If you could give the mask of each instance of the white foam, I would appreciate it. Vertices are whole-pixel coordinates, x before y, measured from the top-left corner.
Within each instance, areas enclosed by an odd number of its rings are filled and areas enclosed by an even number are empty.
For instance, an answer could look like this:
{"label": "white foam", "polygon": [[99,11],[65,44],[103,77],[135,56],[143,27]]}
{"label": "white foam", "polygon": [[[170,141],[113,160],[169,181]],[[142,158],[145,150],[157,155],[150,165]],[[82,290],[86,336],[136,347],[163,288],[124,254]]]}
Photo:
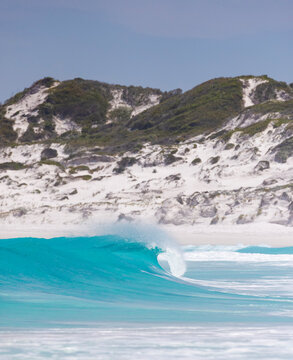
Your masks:
{"label": "white foam", "polygon": [[177,249],[173,247],[174,248],[167,247],[166,251],[163,253],[159,254],[158,260],[161,261],[167,261],[170,268],[170,270],[173,276],[178,277],[183,276],[186,271],[186,266],[184,258],[181,252]]}
{"label": "white foam", "polygon": [[[265,297],[269,296],[274,298],[293,296],[293,279],[290,277],[281,277],[268,276],[260,279],[245,279],[237,280],[239,279],[221,280],[198,280],[187,278],[182,278],[187,282],[213,289],[214,290],[227,293],[231,293],[241,295],[249,295],[261,297]],[[288,310],[282,310],[283,312]]]}
{"label": "white foam", "polygon": [[275,360],[292,359],[293,355],[292,339],[293,335],[293,326],[249,326],[236,324],[232,326],[217,325],[211,326],[128,326],[93,328],[48,329],[5,331],[0,331],[0,353],[5,354],[2,358],[6,360],[31,360],[57,359],[80,360],[147,360],[151,359],[162,360],[194,359],[199,360],[258,360],[262,359],[269,360]]}
{"label": "white foam", "polygon": [[184,253],[184,257],[186,261],[226,261],[258,263],[271,262],[278,263],[279,266],[293,266],[293,254],[271,254],[249,253],[243,253],[228,251],[190,251]]}
{"label": "white foam", "polygon": [[[208,244],[204,245],[198,245],[200,246],[191,245],[183,246],[184,253],[185,252],[194,252],[213,251],[236,251],[241,249],[247,247],[247,245],[240,244],[236,245],[215,245]],[[260,246],[267,247],[267,245],[258,245]]]}

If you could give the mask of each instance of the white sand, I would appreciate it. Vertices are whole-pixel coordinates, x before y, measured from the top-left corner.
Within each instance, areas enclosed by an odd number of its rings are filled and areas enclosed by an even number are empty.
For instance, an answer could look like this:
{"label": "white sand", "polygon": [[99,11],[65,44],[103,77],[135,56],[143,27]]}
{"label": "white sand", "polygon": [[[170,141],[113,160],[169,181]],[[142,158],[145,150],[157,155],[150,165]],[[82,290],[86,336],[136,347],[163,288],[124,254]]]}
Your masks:
{"label": "white sand", "polygon": [[182,227],[178,226],[166,226],[165,229],[172,234],[175,239],[182,245],[202,245],[206,244],[215,245],[267,245],[275,247],[293,246],[293,228],[284,227],[280,225],[263,223],[263,224],[228,225],[206,226],[186,226]]}
{"label": "white sand", "polygon": [[[279,225],[263,223],[265,224],[226,225],[206,226],[177,226],[173,225],[157,226],[159,230],[165,231],[167,235],[173,238],[181,245],[203,245],[207,244],[214,245],[267,245],[275,247],[293,246],[293,229]],[[105,220],[104,225],[90,222],[82,224],[62,225],[53,224],[45,225],[23,226],[10,224],[2,226],[0,230],[0,239],[19,237],[36,237],[49,238],[63,236],[91,236],[111,233],[111,224]],[[149,224],[152,227],[156,225]]]}
{"label": "white sand", "polygon": [[[72,173],[71,166],[76,166],[69,160],[63,145],[53,143],[50,147],[58,151],[58,156],[53,159],[66,167],[39,163],[45,144],[22,145],[0,149],[0,162],[20,162],[28,166],[18,171],[2,170],[0,178],[0,238],[27,236],[52,237],[66,235],[87,235],[102,234],[101,226],[91,225],[98,219],[99,224],[115,223],[120,215],[136,221],[166,224],[163,228],[183,244],[255,244],[264,243],[279,246],[291,245],[293,230],[279,225],[266,225],[271,222],[282,224],[293,225],[291,218],[291,204],[293,200],[293,191],[291,186],[293,175],[293,156],[284,163],[276,163],[274,147],[291,136],[285,130],[286,124],[276,127],[271,123],[265,130],[248,138],[242,137],[239,131],[234,132],[229,141],[233,146],[226,149],[226,143],[218,138],[202,140],[200,136],[171,147],[147,144],[139,153],[125,153],[124,156],[136,157],[136,164],[127,168],[121,175],[112,171],[118,167],[121,156],[112,156],[110,163],[99,160],[83,160],[89,169],[80,169]],[[47,96],[46,89],[42,89],[36,94],[30,94],[16,104],[7,109],[7,115],[17,123],[19,115],[34,115],[35,107]],[[229,129],[247,126],[264,120],[264,117],[246,117],[241,115],[227,122],[224,128]],[[72,121],[55,118],[58,134],[76,126]],[[123,105],[122,90],[115,90],[111,104],[113,109]],[[164,157],[172,151],[180,158],[175,163],[166,165]],[[249,94],[260,81],[250,80],[244,90]],[[80,159],[93,156],[92,149],[81,149]],[[158,97],[151,95],[145,105],[154,104],[158,101]],[[259,161],[268,163],[269,167],[259,170]],[[254,226],[233,224],[255,222]],[[273,119],[278,118],[279,114],[268,114]],[[191,164],[198,158],[202,161],[196,165]],[[216,226],[209,226],[213,221],[218,222]],[[82,178],[90,174],[91,180]],[[213,163],[217,154],[220,158]],[[25,131],[26,127],[22,127],[21,132]]]}
{"label": "white sand", "polygon": [[254,103],[252,99],[253,94],[257,86],[264,83],[269,82],[266,80],[264,80],[260,78],[251,78],[249,79],[241,79],[242,82],[245,87],[244,86],[243,93],[243,97],[244,107],[249,107],[254,105]]}

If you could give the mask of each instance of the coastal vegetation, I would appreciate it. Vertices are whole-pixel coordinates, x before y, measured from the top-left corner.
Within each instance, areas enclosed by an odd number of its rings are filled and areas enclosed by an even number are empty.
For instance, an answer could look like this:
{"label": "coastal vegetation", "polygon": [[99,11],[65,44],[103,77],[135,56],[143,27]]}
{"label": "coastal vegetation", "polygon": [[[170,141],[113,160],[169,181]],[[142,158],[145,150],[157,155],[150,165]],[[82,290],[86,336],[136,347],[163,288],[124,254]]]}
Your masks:
{"label": "coastal vegetation", "polygon": [[[190,90],[182,93],[179,88],[165,93],[157,89],[145,88],[138,86],[126,86],[106,84],[102,82],[78,78],[61,82],[49,77],[37,81],[32,86],[17,94],[0,107],[0,144],[5,145],[17,142],[25,144],[44,142],[48,143],[52,142],[64,144],[74,152],[83,147],[98,147],[97,152],[101,154],[123,154],[128,151],[135,153],[141,150],[145,143],[158,144],[166,146],[172,146],[198,135],[212,139],[219,138],[227,143],[235,131],[251,137],[265,130],[271,121],[275,127],[286,123],[288,129],[292,128],[293,110],[293,89],[285,83],[276,81],[264,75],[258,78],[267,81],[257,86],[253,96],[256,104],[244,110],[242,80],[250,80],[252,76],[245,76],[233,78],[221,78],[213,79],[197,86]],[[5,118],[6,109],[26,96],[37,91],[41,86],[48,88],[48,95],[42,103],[30,114],[25,117],[29,125],[19,138],[13,128],[14,120]],[[226,122],[237,116],[260,116],[270,113],[277,115],[256,122],[248,126],[229,130],[220,129]],[[60,134],[56,124],[57,118],[60,123],[68,121],[75,125]],[[287,98],[282,101],[275,101],[278,91],[286,92]],[[156,96],[159,100],[144,111],[145,106],[151,98]],[[166,159],[167,164],[178,160],[174,154],[169,154]],[[142,112],[132,114],[132,110],[142,106]]]}

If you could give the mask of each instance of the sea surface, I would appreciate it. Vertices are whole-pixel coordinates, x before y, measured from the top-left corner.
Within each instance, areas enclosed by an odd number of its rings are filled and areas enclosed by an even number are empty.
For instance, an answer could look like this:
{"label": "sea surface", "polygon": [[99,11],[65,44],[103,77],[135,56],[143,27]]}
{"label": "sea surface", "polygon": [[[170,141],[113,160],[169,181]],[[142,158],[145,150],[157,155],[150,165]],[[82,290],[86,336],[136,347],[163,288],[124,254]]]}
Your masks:
{"label": "sea surface", "polygon": [[0,359],[10,360],[67,359],[77,360],[96,359],[110,360],[133,359],[218,359],[293,359],[293,247],[273,248],[266,246],[190,246],[180,247],[161,233],[124,231],[120,234],[91,237],[58,238],[50,239],[23,238],[0,240]]}

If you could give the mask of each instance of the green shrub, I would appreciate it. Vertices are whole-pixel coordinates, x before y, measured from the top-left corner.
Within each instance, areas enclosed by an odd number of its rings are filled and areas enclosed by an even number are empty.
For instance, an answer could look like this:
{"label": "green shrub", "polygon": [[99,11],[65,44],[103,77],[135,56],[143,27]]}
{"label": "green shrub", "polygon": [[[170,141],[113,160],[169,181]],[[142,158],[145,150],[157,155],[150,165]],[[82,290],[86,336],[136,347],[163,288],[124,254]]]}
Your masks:
{"label": "green shrub", "polygon": [[223,135],[228,131],[225,130],[221,130],[217,132],[212,134],[212,135],[209,136],[209,140],[212,140],[222,136]]}
{"label": "green shrub", "polygon": [[273,122],[273,127],[276,128],[277,128],[284,124],[289,124],[287,125],[292,126],[293,124],[293,119],[291,118],[280,118],[278,119],[274,119]]}
{"label": "green shrub", "polygon": [[47,159],[45,160],[41,160],[39,163],[39,164],[44,165],[49,165],[56,166],[63,170],[64,170],[64,166],[60,163],[56,161]]}
{"label": "green shrub", "polygon": [[70,174],[74,174],[80,171],[90,171],[90,168],[88,166],[82,165],[78,165],[80,166],[72,167],[70,168],[69,172]]}
{"label": "green shrub", "polygon": [[114,168],[113,171],[114,172],[117,174],[120,174],[124,172],[126,168],[134,165],[137,161],[134,157],[124,157],[119,161],[117,163],[118,167]]}
{"label": "green shrub", "polygon": [[170,153],[166,155],[164,161],[165,165],[169,165],[173,163],[182,159],[181,157],[176,157],[171,153]]}
{"label": "green shrub", "polygon": [[132,114],[132,109],[124,106],[125,107],[120,107],[113,110],[108,115],[111,120],[119,122],[126,122],[130,120],[131,112]]}
{"label": "green shrub", "polygon": [[268,101],[254,106],[251,110],[254,113],[266,114],[267,113],[273,113],[277,112],[282,114],[285,115],[292,115],[293,113],[293,100],[289,100],[287,101],[282,101],[284,102],[278,101]]}
{"label": "green shrub", "polygon": [[92,176],[90,175],[85,175],[81,176],[82,179],[86,181],[88,181],[92,179]]}
{"label": "green shrub", "polygon": [[88,181],[92,179],[92,176],[90,175],[83,175],[81,176],[76,176],[75,179],[80,179],[86,181]]}
{"label": "green shrub", "polygon": [[36,141],[42,138],[42,134],[38,133],[35,133],[33,126],[30,124],[25,132],[19,139],[20,142],[30,143],[31,142]]}
{"label": "green shrub", "polygon": [[276,153],[275,157],[275,161],[279,162],[280,163],[286,163],[286,162],[288,158],[293,156],[293,137],[287,139],[277,146],[274,150]]}
{"label": "green shrub", "polygon": [[247,127],[239,129],[242,133],[247,134],[250,136],[254,136],[256,134],[265,130],[271,121],[271,119],[266,119],[268,120],[260,121]]}
{"label": "green shrub", "polygon": [[33,86],[37,85],[44,86],[48,88],[52,86],[54,85],[52,84],[54,84],[56,80],[54,78],[50,77],[44,77],[44,78],[34,83]]}
{"label": "green shrub", "polygon": [[42,79],[37,81],[34,83],[28,88],[26,88],[22,91],[17,93],[5,102],[5,106],[9,106],[18,102],[23,98],[35,88],[40,86],[51,87],[55,81],[53,78],[49,77],[46,77]]}
{"label": "green shrub", "polygon": [[49,91],[49,95],[45,102],[39,106],[39,116],[51,121],[54,115],[63,118],[70,118],[78,124],[83,126],[87,126],[105,121],[108,107],[108,102],[103,92],[101,83],[92,81],[88,81],[81,79],[75,79],[73,80],[65,81],[61,83],[56,87]]}
{"label": "green shrub", "polygon": [[242,108],[242,85],[240,80],[231,78],[220,78],[206,82],[183,94],[174,96],[131,119],[128,126],[133,130],[147,130],[155,133],[160,138],[173,138],[182,134],[189,136],[211,131],[223,124],[224,120],[231,116],[236,115]]}
{"label": "green shrub", "polygon": [[[265,130],[272,120],[273,119],[267,118],[269,119],[264,120],[243,128],[236,128],[232,130],[224,132],[221,136],[221,139],[226,142],[228,142],[231,138],[234,133],[239,132],[246,135],[253,136],[256,134]],[[226,148],[224,149],[227,150]]]}
{"label": "green shrub", "polygon": [[0,106],[0,147],[4,145],[4,146],[10,144],[15,141],[16,141],[17,137],[17,133],[13,130],[13,123],[12,121],[5,118],[5,108],[2,106]]}
{"label": "green shrub", "polygon": [[29,88],[25,88],[23,91],[19,92],[14,95],[9,99],[4,102],[5,106],[9,107],[9,106],[18,102],[29,92]]}
{"label": "green shrub", "polygon": [[277,97],[276,92],[282,90],[283,90],[288,93],[293,93],[289,86],[284,82],[279,82],[273,79],[269,78],[267,78],[268,81],[264,83],[257,86],[254,93],[254,101],[256,104],[263,103],[270,100],[275,100]]}
{"label": "green shrub", "polygon": [[229,143],[225,145],[224,150],[229,150],[234,148],[236,146],[232,143]]}
{"label": "green shrub", "polygon": [[129,87],[122,86],[124,87],[120,87],[120,89],[123,89],[122,99],[132,106],[135,107],[143,105],[147,102],[149,101],[149,96],[152,94],[160,95],[162,94],[161,90],[157,89],[149,88],[144,88],[140,86],[127,86]]}
{"label": "green shrub", "polygon": [[[20,141],[29,142],[54,139],[67,147],[75,150],[83,147],[99,147],[101,153],[114,154],[139,151],[146,142],[171,147],[194,136],[202,134],[202,141],[206,140],[209,133],[214,132],[209,138],[219,138],[227,143],[234,132],[239,131],[250,136],[264,130],[271,120],[264,121],[243,129],[237,129],[230,131],[218,131],[227,120],[243,111],[242,96],[242,84],[239,78],[221,78],[208,81],[184,93],[177,91],[166,97],[157,105],[130,119],[131,108],[122,107],[114,110],[109,114],[110,102],[113,98],[113,90],[122,91],[122,98],[133,107],[142,105],[149,101],[150,94],[162,95],[161,90],[129,86],[111,85],[95,81],[85,80],[78,78],[62,82],[57,86],[48,90],[48,98],[38,107],[39,115],[29,118],[30,125]],[[293,100],[283,102],[269,101],[263,104],[252,106],[249,111],[248,115],[259,114],[270,112],[281,112],[280,118],[286,119],[293,116]],[[17,140],[17,135],[13,130],[13,122],[4,118],[5,105],[0,118],[0,145],[11,144]],[[82,128],[82,133],[71,131],[57,137],[53,120],[54,115],[61,119],[70,118]],[[51,87],[55,80],[51,78],[44,78],[33,85]],[[13,103],[33,89],[29,88],[9,101]],[[33,125],[39,126],[42,130],[41,134],[34,134]],[[288,128],[293,123],[288,120]],[[115,121],[108,122],[109,117]],[[45,122],[39,123],[41,117]],[[281,121],[276,123],[276,126],[280,125]],[[175,160],[170,157],[169,162]]]}
{"label": "green shrub", "polygon": [[21,170],[26,168],[27,167],[23,164],[18,162],[3,162],[5,163],[0,163],[0,170]]}
{"label": "green shrub", "polygon": [[191,163],[192,165],[196,165],[202,162],[203,161],[199,158],[195,158]]}

